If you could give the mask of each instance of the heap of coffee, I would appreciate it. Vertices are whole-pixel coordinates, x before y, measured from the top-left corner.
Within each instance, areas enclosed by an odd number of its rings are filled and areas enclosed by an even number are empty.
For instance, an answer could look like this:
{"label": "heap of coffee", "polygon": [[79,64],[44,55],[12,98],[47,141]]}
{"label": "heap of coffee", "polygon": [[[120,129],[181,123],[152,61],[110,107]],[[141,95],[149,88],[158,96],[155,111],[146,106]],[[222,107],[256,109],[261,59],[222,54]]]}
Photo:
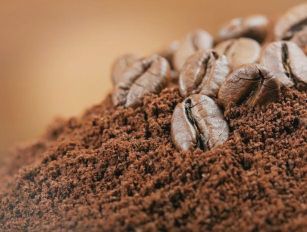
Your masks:
{"label": "heap of coffee", "polygon": [[270,36],[271,23],[265,16],[257,15],[232,20],[223,27],[215,40],[208,32],[197,30],[188,34],[183,40],[174,42],[164,50],[146,57],[127,54],[117,59],[112,68],[113,92],[101,103],[90,108],[80,117],[56,121],[43,136],[32,144],[21,147],[9,156],[9,161],[0,168],[0,231],[256,231],[306,231],[307,225],[306,155],[307,147],[307,87],[306,33],[307,4],[293,8],[282,17],[275,26],[275,41]]}
{"label": "heap of coffee", "polygon": [[[270,23],[266,17],[261,15],[255,15],[245,18],[237,18],[232,20],[221,29],[215,47],[212,37],[208,32],[200,30],[190,33],[180,42],[174,42],[166,51],[161,54],[165,59],[156,55],[156,64],[151,66],[142,60],[137,59],[131,55],[125,55],[118,60],[128,60],[122,64],[116,60],[113,71],[113,79],[120,79],[115,84],[113,96],[114,105],[136,106],[146,93],[157,93],[161,91],[165,82],[175,78],[171,73],[177,73],[178,83],[181,96],[187,98],[178,105],[174,111],[172,127],[172,135],[174,143],[179,149],[186,150],[198,148],[206,150],[222,143],[227,140],[228,134],[227,123],[223,117],[222,109],[226,110],[235,105],[246,104],[252,107],[269,103],[278,100],[280,95],[286,87],[294,87],[303,90],[307,88],[307,58],[299,46],[304,48],[307,43],[305,31],[307,27],[307,5],[303,4],[290,10],[276,23],[275,32],[277,40],[289,39],[293,41],[270,41],[268,35]],[[262,49],[260,42],[265,42]]]}

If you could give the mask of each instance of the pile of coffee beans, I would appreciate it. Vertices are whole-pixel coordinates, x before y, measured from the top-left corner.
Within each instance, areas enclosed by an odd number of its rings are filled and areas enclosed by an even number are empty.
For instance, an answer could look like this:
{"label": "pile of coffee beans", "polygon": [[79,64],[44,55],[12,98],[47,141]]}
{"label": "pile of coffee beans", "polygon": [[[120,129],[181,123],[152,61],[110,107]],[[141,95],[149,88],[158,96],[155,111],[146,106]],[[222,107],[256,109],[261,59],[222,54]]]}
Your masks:
{"label": "pile of coffee beans", "polygon": [[[284,89],[288,88],[307,89],[307,4],[302,4],[291,9],[279,18],[275,25],[264,15],[254,15],[244,18],[235,18],[223,26],[215,39],[206,31],[199,29],[188,34],[180,41],[175,41],[165,49],[155,54],[145,58],[140,58],[133,54],[127,54],[115,60],[112,70],[112,81],[114,85],[113,102],[114,106],[133,107],[140,105],[145,94],[158,93],[166,86],[174,82],[178,84],[181,96],[185,98],[183,102],[178,104],[173,113],[171,129],[172,139],[177,149],[186,151],[198,148],[205,151],[223,143],[227,140],[229,132],[228,124],[224,117],[224,112],[237,105],[245,104],[250,107],[259,106],[264,106],[269,103],[278,100]],[[271,27],[275,28],[273,33],[269,32]]]}

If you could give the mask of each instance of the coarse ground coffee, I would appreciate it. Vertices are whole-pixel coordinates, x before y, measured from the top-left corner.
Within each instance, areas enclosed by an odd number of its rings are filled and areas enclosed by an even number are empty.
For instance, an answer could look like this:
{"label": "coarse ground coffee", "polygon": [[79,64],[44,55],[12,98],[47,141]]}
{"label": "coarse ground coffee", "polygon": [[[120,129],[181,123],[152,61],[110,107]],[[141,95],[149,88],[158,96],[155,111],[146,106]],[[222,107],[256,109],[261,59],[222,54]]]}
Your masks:
{"label": "coarse ground coffee", "polygon": [[48,231],[52,230],[91,231],[234,231],[307,231],[307,186],[306,182],[307,162],[307,95],[306,91],[283,90],[279,100],[266,106],[248,107],[244,105],[230,108],[224,113],[230,129],[229,139],[222,145],[216,147],[210,151],[204,152],[198,149],[187,152],[177,152],[171,140],[170,130],[173,111],[177,103],[184,101],[180,94],[177,87],[164,89],[160,94],[146,95],[139,107],[135,108],[112,107],[111,95],[102,103],[91,108],[82,117],[57,121],[40,140],[33,144],[19,149],[1,171],[0,220],[0,231]]}

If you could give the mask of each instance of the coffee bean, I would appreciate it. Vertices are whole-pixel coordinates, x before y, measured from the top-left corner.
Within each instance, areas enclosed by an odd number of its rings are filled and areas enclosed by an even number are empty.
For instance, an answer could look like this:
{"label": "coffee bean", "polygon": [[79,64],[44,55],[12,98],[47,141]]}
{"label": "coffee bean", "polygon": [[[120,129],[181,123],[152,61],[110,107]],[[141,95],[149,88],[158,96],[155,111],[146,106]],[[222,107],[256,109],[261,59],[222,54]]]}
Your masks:
{"label": "coffee bean", "polygon": [[277,78],[273,77],[271,73],[266,69],[262,66],[258,64],[247,64],[249,65],[244,65],[234,71],[229,75],[227,77],[220,89],[218,95],[218,102],[226,109],[233,105],[237,105],[245,103],[250,106],[260,105],[264,105],[270,102],[277,100],[279,96],[280,88],[280,84]]}
{"label": "coffee bean", "polygon": [[288,10],[277,22],[274,29],[275,36],[277,40],[288,40],[292,38],[295,33],[301,30],[306,26],[307,22],[307,4],[303,4],[294,7]]}
{"label": "coffee bean", "polygon": [[183,67],[179,77],[179,86],[180,94],[185,97],[191,94],[198,93],[212,97],[216,97],[218,91],[221,85],[230,71],[229,68],[227,59],[224,55],[220,56],[214,51],[211,50],[206,52],[206,51],[201,50],[189,57]]}
{"label": "coffee bean", "polygon": [[299,44],[304,50],[306,45],[307,45],[307,41],[306,37],[307,33],[307,3],[306,3],[294,7],[287,11],[278,21],[275,26],[274,32],[277,40],[293,40],[294,42],[299,41],[304,42],[303,44]]}
{"label": "coffee bean", "polygon": [[173,63],[173,58],[176,51],[177,51],[180,44],[180,42],[176,40],[177,41],[174,41],[166,47],[160,50],[157,54],[165,58],[169,63],[172,69],[174,68]]}
{"label": "coffee bean", "polygon": [[254,39],[261,43],[262,42],[264,41],[267,35],[269,25],[269,21],[266,16],[260,15],[254,15],[244,18],[237,18],[233,19],[228,23],[223,26],[219,32],[219,38],[221,41],[236,38],[242,37],[246,37]]}
{"label": "coffee bean", "polygon": [[291,40],[291,41],[295,43],[304,51],[305,55],[307,55],[307,27],[305,27],[300,31],[295,33]]}
{"label": "coffee bean", "polygon": [[111,71],[111,75],[113,84],[116,85],[116,83],[118,83],[126,70],[128,68],[133,65],[136,60],[138,59],[136,55],[132,54],[126,54],[116,59],[112,66]]}
{"label": "coffee bean", "polygon": [[180,71],[188,57],[194,53],[199,50],[207,50],[211,48],[212,48],[213,43],[213,39],[211,35],[207,32],[202,30],[198,30],[189,34],[181,41],[179,46],[177,50],[174,55],[174,66],[177,71]]}
{"label": "coffee bean", "polygon": [[177,83],[178,82],[179,72],[174,68],[174,64],[173,59],[174,61],[174,55],[175,53],[178,49],[180,43],[178,42],[180,41],[173,41],[170,45],[165,48],[164,48],[157,53],[159,55],[165,58],[169,62],[171,70],[170,73],[170,83],[175,82]]}
{"label": "coffee bean", "polygon": [[218,44],[214,49],[219,55],[223,55],[224,54],[227,58],[232,68],[236,68],[244,64],[248,64],[257,62],[260,56],[261,50],[261,48],[258,42],[252,39],[246,38],[238,38],[240,39],[235,39],[227,40]]}
{"label": "coffee bean", "polygon": [[145,94],[152,93],[159,93],[163,88],[166,83],[166,78],[169,78],[170,69],[169,65],[166,59],[157,55],[150,56],[152,57],[139,60],[136,62],[124,72],[120,80],[115,87],[114,92],[112,96],[113,103],[115,106],[122,105],[126,107],[135,106],[140,104]]}
{"label": "coffee bean", "polygon": [[218,145],[223,144],[228,139],[229,129],[221,111],[218,106],[212,99],[205,95],[195,94],[187,98],[181,103],[178,104],[175,109],[172,118],[171,131],[172,139],[177,149],[186,151],[198,148],[202,150],[206,150],[211,149]]}
{"label": "coffee bean", "polygon": [[265,48],[261,57],[261,62],[267,69],[271,71],[273,75],[279,78],[280,82],[284,85],[288,87],[292,87],[294,86],[299,89],[307,89],[307,58],[302,50],[293,42],[280,41],[268,44]]}

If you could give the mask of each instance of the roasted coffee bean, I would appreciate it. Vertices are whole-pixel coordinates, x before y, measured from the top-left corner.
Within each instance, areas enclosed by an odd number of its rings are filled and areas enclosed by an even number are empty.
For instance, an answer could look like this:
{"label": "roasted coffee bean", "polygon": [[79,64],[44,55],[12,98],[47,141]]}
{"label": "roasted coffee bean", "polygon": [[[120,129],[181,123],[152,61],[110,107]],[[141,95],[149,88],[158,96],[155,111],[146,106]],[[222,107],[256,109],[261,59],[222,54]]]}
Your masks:
{"label": "roasted coffee bean", "polygon": [[111,71],[111,75],[113,84],[116,85],[120,80],[127,68],[131,67],[138,58],[136,55],[132,54],[126,54],[116,59],[112,66]]}
{"label": "roasted coffee bean", "polygon": [[213,50],[207,51],[199,51],[189,57],[183,67],[179,77],[179,87],[180,93],[184,98],[191,94],[198,93],[212,97],[216,97],[216,96],[221,85],[230,71],[227,59],[224,55],[220,56]]}
{"label": "roasted coffee bean", "polygon": [[278,21],[275,26],[275,31],[274,29],[275,36],[277,40],[291,40],[294,42],[299,42],[298,45],[304,50],[306,45],[307,46],[307,12],[307,3],[301,5],[299,5],[292,8],[285,13]]}
{"label": "roasted coffee bean", "polygon": [[291,40],[291,41],[295,43],[304,51],[305,55],[307,55],[307,27],[305,27],[300,31],[295,33]]}
{"label": "roasted coffee bean", "polygon": [[172,139],[177,149],[186,151],[198,148],[202,150],[207,150],[224,143],[228,139],[229,129],[222,112],[217,105],[212,99],[205,95],[195,94],[187,98],[181,103],[178,104],[175,109],[172,117],[171,132]]}
{"label": "roasted coffee bean", "polygon": [[227,57],[228,61],[232,68],[236,68],[244,64],[249,64],[257,62],[260,56],[261,50],[261,48],[258,42],[252,39],[246,38],[238,38],[240,39],[235,39],[227,40],[218,44],[214,49],[219,55],[223,55],[223,54]]}
{"label": "roasted coffee bean", "polygon": [[232,105],[237,105],[245,103],[250,106],[260,105],[264,105],[270,102],[277,100],[279,96],[280,88],[280,84],[278,80],[266,69],[262,66],[258,64],[247,64],[249,65],[244,65],[234,71],[229,75],[227,77],[220,89],[218,95],[218,101],[226,110]]}
{"label": "roasted coffee bean", "polygon": [[158,54],[159,55],[165,58],[169,63],[172,69],[174,68],[173,63],[173,58],[176,51],[177,51],[180,44],[180,42],[176,40],[177,41],[174,41],[168,46],[159,51]]}
{"label": "roasted coffee bean", "polygon": [[223,26],[219,32],[219,39],[221,40],[225,40],[237,38],[242,37],[246,37],[254,39],[261,43],[262,42],[264,41],[268,33],[269,21],[266,16],[260,15],[254,15],[244,18],[237,18],[233,19],[228,23]]}
{"label": "roasted coffee bean", "polygon": [[275,26],[274,31],[276,39],[281,40],[288,40],[292,38],[295,34],[303,29],[307,26],[307,4],[303,4],[294,7],[287,11],[277,22]]}
{"label": "roasted coffee bean", "polygon": [[202,30],[198,30],[194,32],[189,34],[181,41],[179,46],[177,50],[174,55],[174,66],[177,71],[180,71],[188,57],[194,53],[199,50],[207,50],[211,48],[212,48],[213,43],[213,39],[211,35],[207,32]]}
{"label": "roasted coffee bean", "polygon": [[170,74],[170,78],[169,82],[173,83],[178,82],[179,72],[174,68],[174,64],[173,59],[174,61],[174,55],[175,53],[178,49],[180,43],[178,42],[180,41],[173,41],[169,46],[161,50],[158,54],[159,55],[165,58],[169,63],[171,69]]}
{"label": "roasted coffee bean", "polygon": [[284,85],[288,87],[292,87],[294,86],[299,89],[307,89],[307,58],[304,53],[294,42],[279,41],[268,44],[265,48],[261,57],[261,62],[267,69],[271,71],[273,75],[279,78],[280,82]]}
{"label": "roasted coffee bean", "polygon": [[166,59],[157,55],[154,55],[150,57],[140,60],[136,62],[124,72],[120,80],[117,84],[114,90],[112,97],[113,102],[114,106],[123,105],[127,107],[134,106],[138,105],[142,100],[145,94],[150,93],[159,93],[163,88],[166,83],[166,78],[169,78],[170,69],[169,65]]}

